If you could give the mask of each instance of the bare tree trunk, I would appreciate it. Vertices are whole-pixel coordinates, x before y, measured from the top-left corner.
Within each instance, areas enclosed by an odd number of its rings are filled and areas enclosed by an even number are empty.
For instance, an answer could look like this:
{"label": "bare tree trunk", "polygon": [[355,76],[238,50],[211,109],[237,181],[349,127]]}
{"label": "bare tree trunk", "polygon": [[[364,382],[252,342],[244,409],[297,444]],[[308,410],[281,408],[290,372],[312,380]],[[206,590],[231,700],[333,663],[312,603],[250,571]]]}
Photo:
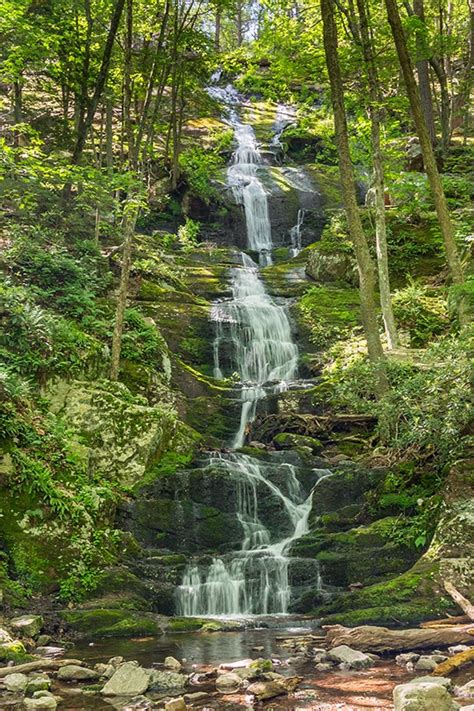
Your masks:
{"label": "bare tree trunk", "polygon": [[321,0],[324,46],[331,89],[331,93],[342,190],[346,214],[358,265],[361,311],[362,320],[368,349],[369,358],[376,367],[375,391],[379,397],[388,389],[384,355],[378,329],[376,307],[374,294],[375,286],[374,269],[367,242],[363,229],[357,202],[353,169],[350,154],[342,81],[337,50],[337,30],[334,17],[334,0]]}
{"label": "bare tree trunk", "polygon": [[237,41],[237,46],[240,47],[243,42],[243,15],[242,4],[241,0],[239,0],[237,4],[236,13],[236,19]]}
{"label": "bare tree trunk", "polygon": [[112,174],[114,161],[113,152],[113,100],[109,95],[106,100],[106,166],[109,174]]}
{"label": "bare tree trunk", "polygon": [[471,103],[470,99],[472,86],[472,79],[474,67],[474,0],[468,0],[470,17],[469,18],[469,25],[470,29],[469,34],[469,46],[462,91],[464,109],[463,126],[463,142],[465,146],[467,143],[470,126],[470,121]]}
{"label": "bare tree trunk", "polygon": [[[441,231],[443,236],[447,261],[453,283],[459,285],[463,284],[464,280],[461,262],[458,252],[451,221],[444,192],[438,171],[434,154],[428,131],[422,111],[420,97],[413,73],[413,69],[397,5],[395,0],[385,0],[388,18],[394,39],[416,129],[420,142],[425,168],[432,192]],[[464,299],[460,299],[458,311],[460,324],[465,326],[468,321]]]}
{"label": "bare tree trunk", "polygon": [[442,139],[442,155],[446,154],[449,146],[451,134],[450,122],[451,102],[448,85],[448,81],[443,62],[438,60],[436,57],[431,57],[429,62],[435,73],[439,83],[441,99],[441,110],[440,115]]}
{"label": "bare tree trunk", "polygon": [[360,36],[367,73],[369,98],[369,111],[371,122],[371,138],[372,158],[374,170],[376,247],[380,298],[384,326],[388,345],[391,350],[399,345],[399,340],[392,308],[389,272],[385,210],[385,189],[384,172],[380,133],[380,111],[381,99],[379,89],[379,81],[370,32],[368,15],[364,0],[357,0],[360,22]]}
{"label": "bare tree trunk", "polygon": [[[426,57],[426,45],[422,30],[416,30],[416,38],[417,60],[416,64],[421,103],[423,113],[432,145],[436,145],[436,132],[434,120],[433,103],[429,78],[428,61]],[[414,12],[424,25],[425,22],[424,5],[424,0],[414,0],[413,6]]]}
{"label": "bare tree trunk", "polygon": [[126,0],[126,29],[124,55],[124,124],[127,143],[129,164],[133,169],[134,157],[134,138],[131,113],[132,107],[132,88],[131,83],[132,61],[133,22],[133,0]]}
{"label": "bare tree trunk", "polygon": [[121,276],[117,301],[115,316],[115,323],[112,341],[111,360],[110,379],[116,381],[119,375],[121,351],[123,327],[128,294],[129,277],[130,273],[132,254],[133,238],[137,217],[138,219],[138,207],[134,204],[135,200],[135,196],[133,192],[128,199],[124,207],[123,230],[123,234],[124,238],[122,252]]}
{"label": "bare tree trunk", "polygon": [[215,13],[215,23],[214,44],[215,52],[219,53],[221,49],[221,23],[222,15],[221,8],[218,6]]}

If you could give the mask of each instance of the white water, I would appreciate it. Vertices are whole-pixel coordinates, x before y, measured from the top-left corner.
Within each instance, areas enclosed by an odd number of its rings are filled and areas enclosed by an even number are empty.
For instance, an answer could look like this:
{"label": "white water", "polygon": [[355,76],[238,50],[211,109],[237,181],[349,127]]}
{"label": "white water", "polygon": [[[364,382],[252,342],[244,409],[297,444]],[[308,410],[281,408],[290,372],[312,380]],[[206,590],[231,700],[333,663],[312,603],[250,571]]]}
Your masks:
{"label": "white water", "polygon": [[298,212],[296,225],[292,227],[290,231],[291,249],[291,256],[293,257],[297,256],[300,252],[302,248],[302,229],[304,221],[305,213],[304,209],[299,209]]}
{"label": "white water", "polygon": [[[209,566],[190,565],[185,572],[177,597],[179,613],[186,616],[243,615],[287,613],[291,594],[289,579],[289,553],[292,543],[307,532],[313,493],[305,498],[299,484],[295,467],[286,464],[284,483],[279,487],[271,478],[276,466],[239,453],[211,456],[209,466],[220,468],[234,483],[236,512],[243,534],[239,551],[215,558]],[[214,373],[217,378],[224,377],[221,350],[227,342],[232,344],[232,369],[238,373],[241,384],[241,412],[238,426],[232,445],[235,450],[244,444],[249,424],[255,417],[259,401],[265,398],[268,390],[276,392],[285,390],[297,371],[298,349],[292,338],[290,324],[284,307],[275,303],[265,290],[258,267],[248,255],[242,253],[242,265],[232,270],[232,299],[214,305],[212,317],[216,324],[216,337],[214,345]],[[237,202],[244,207],[249,248],[259,253],[260,266],[271,264],[272,239],[267,196],[259,175],[263,165],[252,126],[240,123],[235,112],[230,112],[237,146],[232,163],[228,170],[228,183]],[[261,496],[273,498],[276,507],[281,509],[287,522],[288,535],[273,541],[271,533],[259,518],[259,500]],[[329,473],[321,471],[321,478]]]}

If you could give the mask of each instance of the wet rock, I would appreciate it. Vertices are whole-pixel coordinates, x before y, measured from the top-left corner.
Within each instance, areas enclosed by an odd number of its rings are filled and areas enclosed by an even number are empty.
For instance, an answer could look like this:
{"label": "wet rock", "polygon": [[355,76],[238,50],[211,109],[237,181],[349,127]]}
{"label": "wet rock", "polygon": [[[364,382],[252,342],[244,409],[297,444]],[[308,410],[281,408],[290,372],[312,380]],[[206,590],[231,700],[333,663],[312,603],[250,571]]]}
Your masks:
{"label": "wet rock", "polygon": [[310,250],[308,260],[306,267],[306,274],[319,283],[344,282],[354,285],[357,283],[357,276],[354,259],[351,253],[343,251],[339,251],[324,252],[317,249]]}
{"label": "wet rock", "polygon": [[150,676],[149,688],[153,690],[161,690],[165,691],[172,690],[182,690],[186,684],[187,676],[176,672],[155,670],[150,668],[149,672]]}
{"label": "wet rock", "polygon": [[98,679],[100,675],[98,671],[93,669],[72,664],[61,667],[58,671],[57,678],[62,681],[90,681]]}
{"label": "wet rock", "polygon": [[12,637],[9,632],[2,628],[0,628],[0,644],[4,643],[13,642]]}
{"label": "wet rock", "polygon": [[413,668],[417,671],[425,671],[430,672],[435,670],[437,666],[437,662],[430,656],[421,656],[415,664]]}
{"label": "wet rock", "polygon": [[115,670],[116,669],[122,664],[126,661],[125,660],[123,656],[116,656],[111,658],[110,658],[107,663],[107,664],[112,666]]}
{"label": "wet rock", "polygon": [[395,657],[396,664],[400,666],[406,666],[406,664],[410,662],[415,663],[419,659],[420,655],[413,652],[406,653],[400,654]]}
{"label": "wet rock", "polygon": [[28,637],[36,637],[40,632],[43,625],[43,618],[38,615],[24,615],[19,617],[12,619],[10,624],[13,630],[21,636]]}
{"label": "wet rock", "polygon": [[6,689],[11,692],[18,693],[25,691],[28,684],[28,678],[25,674],[19,673],[13,673],[6,676],[3,682]]}
{"label": "wet rock", "polygon": [[140,667],[137,662],[127,662],[118,667],[113,675],[107,682],[102,689],[101,693],[108,696],[134,696],[142,694],[146,691],[150,683],[150,672]]}
{"label": "wet rock", "polygon": [[441,684],[433,683],[424,681],[419,683],[414,679],[411,683],[396,686],[393,691],[394,711],[455,711],[460,708],[458,704],[453,701],[446,688]]}
{"label": "wet rock", "polygon": [[185,702],[191,704],[203,701],[204,700],[209,698],[209,694],[205,692],[194,692],[186,694],[185,693],[184,698]]}
{"label": "wet rock", "polygon": [[107,664],[99,663],[94,666],[94,668],[98,673],[101,677],[109,678],[114,674],[115,670],[115,669],[111,664]]}
{"label": "wet rock", "polygon": [[178,698],[169,700],[170,701],[165,702],[165,711],[186,711],[187,708],[186,703],[183,697]]}
{"label": "wet rock", "polygon": [[328,659],[338,663],[348,665],[348,668],[355,669],[360,669],[372,666],[373,663],[369,656],[363,653],[353,649],[346,645],[341,645],[332,649],[328,653]]}
{"label": "wet rock", "polygon": [[273,664],[271,660],[267,659],[260,658],[251,662],[248,666],[251,669],[259,673],[269,672],[273,671]]}
{"label": "wet rock", "polygon": [[447,650],[450,655],[452,655],[466,651],[470,651],[471,647],[470,645],[459,644],[454,646],[448,647],[448,650]]}
{"label": "wet rock", "polygon": [[32,710],[52,710],[56,709],[58,704],[57,700],[54,695],[49,692],[45,691],[36,692],[36,695],[32,698],[25,698],[23,701],[24,706],[27,711]]}
{"label": "wet rock", "polygon": [[164,661],[164,667],[172,671],[178,672],[181,670],[182,666],[180,662],[175,658],[172,656],[167,656]]}
{"label": "wet rock", "polygon": [[314,649],[313,652],[313,660],[317,663],[327,662],[328,660],[328,654],[326,650],[322,649]]}
{"label": "wet rock", "polygon": [[264,646],[254,646],[253,648],[252,646],[252,651],[260,652],[264,651]]}
{"label": "wet rock", "polygon": [[63,647],[53,646],[38,646],[35,651],[35,654],[45,657],[52,658],[60,656],[66,651]]}
{"label": "wet rock", "polygon": [[143,695],[139,695],[131,699],[124,697],[109,698],[108,701],[111,705],[119,711],[133,711],[137,710],[146,711],[157,708],[155,702]]}
{"label": "wet rock", "polygon": [[247,693],[251,694],[259,701],[269,699],[294,691],[301,681],[301,677],[282,677],[266,681],[259,681],[252,684],[247,688]]}
{"label": "wet rock", "polygon": [[443,687],[447,690],[450,691],[452,687],[452,680],[447,677],[425,676],[417,677],[411,680],[410,683],[429,683],[438,685]]}
{"label": "wet rock", "polygon": [[329,662],[320,662],[315,665],[315,670],[321,672],[326,672],[332,669],[333,665]]}
{"label": "wet rock", "polygon": [[51,637],[49,635],[45,634],[40,634],[37,640],[37,645],[40,647],[48,646],[51,641]]}
{"label": "wet rock", "polygon": [[230,673],[223,674],[218,677],[216,681],[216,689],[221,693],[234,693],[240,689],[243,683],[243,681],[237,673],[233,672],[228,672]]}
{"label": "wet rock", "polygon": [[455,696],[461,698],[474,698],[474,679],[468,682],[462,686],[456,686],[454,690]]}

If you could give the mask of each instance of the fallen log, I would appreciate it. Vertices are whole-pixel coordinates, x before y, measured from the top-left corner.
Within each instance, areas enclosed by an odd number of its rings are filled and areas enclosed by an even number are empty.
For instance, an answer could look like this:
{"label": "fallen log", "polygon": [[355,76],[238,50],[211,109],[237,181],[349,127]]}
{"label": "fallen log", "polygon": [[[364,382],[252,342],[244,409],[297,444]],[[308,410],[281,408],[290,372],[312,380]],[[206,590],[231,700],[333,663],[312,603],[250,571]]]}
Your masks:
{"label": "fallen log", "polygon": [[433,620],[420,623],[419,627],[424,628],[438,628],[443,627],[443,628],[455,625],[469,624],[471,619],[466,615],[460,615],[441,619],[437,620]]}
{"label": "fallen log", "polygon": [[457,590],[453,584],[448,581],[447,580],[444,584],[445,589],[451,597],[469,618],[472,621],[474,621],[474,605]]}
{"label": "fallen log", "polygon": [[445,676],[470,663],[474,662],[474,648],[458,653],[438,665],[432,673],[435,676]]}
{"label": "fallen log", "polygon": [[62,659],[60,660],[44,659],[25,663],[19,665],[0,668],[0,679],[13,673],[27,673],[39,670],[49,670],[53,671],[67,665],[71,665],[84,666],[84,661],[75,659]]}
{"label": "fallen log", "polygon": [[327,642],[332,647],[344,644],[356,649],[364,651],[385,652],[444,647],[459,644],[474,644],[474,625],[462,625],[451,627],[445,627],[437,629],[423,629],[419,628],[398,630],[366,625],[353,628],[347,628],[341,625],[330,625],[322,627],[327,633]]}

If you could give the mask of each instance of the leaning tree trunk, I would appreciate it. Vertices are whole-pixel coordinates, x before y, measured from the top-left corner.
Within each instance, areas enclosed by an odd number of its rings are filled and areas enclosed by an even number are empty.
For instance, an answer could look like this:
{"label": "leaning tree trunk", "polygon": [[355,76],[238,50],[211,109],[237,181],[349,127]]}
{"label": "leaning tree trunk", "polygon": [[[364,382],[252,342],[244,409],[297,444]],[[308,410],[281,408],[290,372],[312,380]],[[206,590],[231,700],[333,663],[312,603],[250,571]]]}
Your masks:
{"label": "leaning tree trunk", "polygon": [[[417,60],[416,65],[421,102],[422,109],[428,130],[429,136],[433,146],[436,142],[436,131],[434,119],[433,102],[430,84],[428,59],[424,56],[426,53],[425,39],[421,30],[416,30],[416,40]],[[414,0],[413,6],[414,12],[423,24],[425,23],[424,5],[423,0]]]}
{"label": "leaning tree trunk", "polygon": [[[397,5],[395,0],[385,0],[386,9],[403,75],[407,93],[423,156],[426,173],[429,181],[444,242],[447,261],[453,283],[461,286],[464,282],[463,272],[445,196],[437,166],[429,134],[423,114],[418,88],[415,81],[411,59],[408,51],[406,39]],[[461,325],[467,325],[469,319],[464,299],[460,298],[458,309],[458,314]]]}
{"label": "leaning tree trunk", "polygon": [[385,214],[385,187],[383,161],[380,133],[380,102],[379,81],[370,32],[368,16],[365,0],[357,0],[360,20],[360,37],[367,73],[369,100],[369,111],[371,123],[371,137],[372,157],[374,172],[376,246],[380,299],[386,337],[390,350],[400,345],[392,307],[390,285]]}
{"label": "leaning tree trunk", "polygon": [[348,225],[354,246],[358,267],[361,308],[361,314],[368,350],[369,358],[375,365],[376,378],[375,391],[380,397],[388,388],[384,355],[377,324],[374,269],[367,242],[363,229],[356,197],[354,174],[350,154],[342,81],[337,50],[337,31],[334,16],[334,0],[321,0],[321,6],[323,22],[323,33],[326,62],[330,81],[336,140],[338,150],[341,185]]}

